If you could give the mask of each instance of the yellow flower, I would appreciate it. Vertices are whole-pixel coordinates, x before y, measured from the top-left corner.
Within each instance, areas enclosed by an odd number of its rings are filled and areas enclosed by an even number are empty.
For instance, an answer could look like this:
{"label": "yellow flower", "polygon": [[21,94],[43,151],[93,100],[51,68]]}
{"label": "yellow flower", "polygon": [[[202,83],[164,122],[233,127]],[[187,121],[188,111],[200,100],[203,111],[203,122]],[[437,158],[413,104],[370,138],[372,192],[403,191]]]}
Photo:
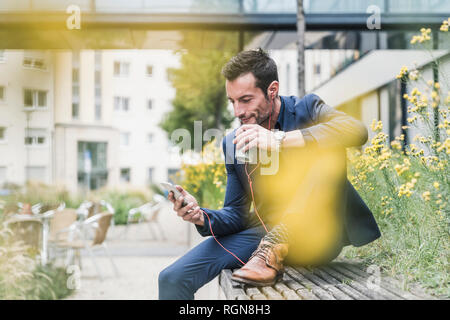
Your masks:
{"label": "yellow flower", "polygon": [[395,77],[398,79],[402,78],[404,76],[408,73],[408,68],[405,66],[403,66],[400,71],[400,73]]}
{"label": "yellow flower", "polygon": [[414,117],[407,118],[408,123],[412,123],[417,120],[417,116],[412,116]]}
{"label": "yellow flower", "polygon": [[425,201],[430,201],[430,194],[432,194],[428,191],[427,191],[423,193],[422,196]]}
{"label": "yellow flower", "polygon": [[440,185],[438,182],[434,182],[433,185],[435,189],[439,189]]}
{"label": "yellow flower", "polygon": [[419,74],[418,70],[415,70],[411,71],[408,75],[409,79],[413,81],[417,80],[419,76]]}
{"label": "yellow flower", "polygon": [[431,96],[434,100],[435,99],[438,97],[438,93],[436,91],[432,91]]}
{"label": "yellow flower", "polygon": [[378,121],[377,123],[376,119],[373,119],[370,128],[371,126],[372,131],[376,132],[377,131],[382,130],[383,124],[382,126],[382,121]]}

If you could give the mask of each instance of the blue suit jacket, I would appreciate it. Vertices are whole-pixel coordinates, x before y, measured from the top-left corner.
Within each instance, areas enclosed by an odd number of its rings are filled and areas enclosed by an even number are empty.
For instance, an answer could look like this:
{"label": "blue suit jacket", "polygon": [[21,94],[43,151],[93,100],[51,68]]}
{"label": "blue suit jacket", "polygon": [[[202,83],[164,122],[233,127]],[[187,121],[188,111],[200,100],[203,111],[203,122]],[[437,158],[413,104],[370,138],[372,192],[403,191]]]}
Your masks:
{"label": "blue suit jacket", "polygon": [[[276,126],[279,130],[288,131],[300,129],[304,137],[307,146],[313,144],[325,147],[341,148],[345,157],[345,148],[355,146],[362,146],[367,140],[367,129],[361,122],[325,104],[317,95],[309,94],[300,99],[294,96],[287,97],[281,96],[282,103]],[[209,215],[214,235],[221,236],[236,233],[252,226],[252,215],[249,211],[251,202],[251,197],[249,185],[243,164],[237,162],[234,156],[235,148],[233,142],[235,130],[222,139],[227,175],[227,185],[223,209],[215,210],[201,208]],[[362,246],[377,239],[381,235],[373,215],[349,181],[345,178],[343,194],[342,213],[344,233],[343,237],[344,245]],[[204,236],[211,235],[208,220],[205,216],[205,223],[203,227],[196,226],[199,233]]]}

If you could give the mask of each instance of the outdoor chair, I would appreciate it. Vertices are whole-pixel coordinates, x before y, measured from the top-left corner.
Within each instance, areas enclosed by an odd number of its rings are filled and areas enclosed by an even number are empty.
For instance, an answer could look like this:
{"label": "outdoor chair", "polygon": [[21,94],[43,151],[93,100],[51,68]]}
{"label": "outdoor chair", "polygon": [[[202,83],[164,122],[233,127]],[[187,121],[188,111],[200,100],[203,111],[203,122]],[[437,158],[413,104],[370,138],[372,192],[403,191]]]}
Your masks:
{"label": "outdoor chair", "polygon": [[[50,222],[50,231],[49,242],[53,242],[57,241],[57,237],[59,237],[59,240],[66,240],[60,231],[65,229],[77,221],[77,214],[76,209],[72,209],[68,208],[63,210],[57,211],[55,212],[51,221]],[[67,237],[67,234],[64,235]]]}
{"label": "outdoor chair", "polygon": [[[106,211],[112,214],[115,214],[115,210],[110,203],[105,200],[101,200],[98,202],[89,201],[85,201],[79,206],[78,210],[80,214],[84,215],[84,218],[89,218],[96,214],[97,214],[101,212]],[[112,223],[114,226],[114,219],[112,219]]]}
{"label": "outdoor chair", "polygon": [[[91,258],[95,268],[101,280],[104,278],[99,266],[96,261],[94,252],[98,248],[102,248],[109,258],[114,270],[116,276],[119,276],[119,272],[109,252],[106,242],[106,237],[108,229],[110,225],[113,214],[108,212],[103,212],[94,215],[91,217],[83,221],[75,222],[66,229],[60,230],[59,234],[68,233],[66,241],[59,241],[58,236],[55,245],[59,248],[68,249],[66,261],[66,266],[70,265],[74,258],[74,253],[79,258],[81,249],[85,249]],[[91,231],[95,231],[91,240]]]}
{"label": "outdoor chair", "polygon": [[162,208],[164,203],[167,200],[163,196],[156,194],[153,198],[152,202],[145,203],[145,204],[139,207],[130,209],[128,213],[127,222],[125,233],[127,236],[128,232],[129,225],[134,223],[136,224],[145,223],[148,227],[153,240],[158,240],[158,234],[156,231],[157,228],[162,239],[163,240],[167,240],[167,239],[161,226],[159,223],[158,218],[159,213]]}
{"label": "outdoor chair", "polygon": [[[55,212],[50,222],[49,231],[49,245],[51,249],[50,254],[51,258],[55,258],[62,251],[57,249],[57,241],[67,241],[68,239],[69,233],[63,231],[68,229],[72,225],[76,223],[77,219],[77,213],[76,209],[68,209],[60,210]],[[55,253],[55,257],[51,256]]]}
{"label": "outdoor chair", "polygon": [[[40,213],[41,209],[43,205],[40,203],[34,204],[36,205],[31,206],[31,211],[33,214],[37,214]],[[24,203],[18,201],[17,206],[20,212],[21,211],[24,209]]]}
{"label": "outdoor chair", "polygon": [[[22,205],[22,214],[16,214],[10,215],[10,218],[5,222],[13,229],[14,237],[18,240],[22,240],[27,245],[35,249],[39,252],[40,260],[43,265],[47,264],[49,237],[49,222],[53,217],[55,213],[55,210],[50,210],[43,213],[39,213],[40,207],[34,206],[34,211],[31,205]],[[22,203],[17,203],[19,209]]]}
{"label": "outdoor chair", "polygon": [[38,220],[14,220],[10,222],[7,222],[8,228],[12,231],[13,235],[13,239],[16,241],[20,241],[31,249],[31,253],[36,253],[40,252],[41,248],[42,236],[42,232],[43,224]]}
{"label": "outdoor chair", "polygon": [[[60,211],[64,209],[65,209],[66,205],[65,202],[63,202],[59,204],[38,204],[39,206],[37,212],[32,211],[34,212],[32,213],[44,213],[53,210]],[[33,207],[34,207],[33,205],[32,209],[33,211]]]}
{"label": "outdoor chair", "polygon": [[83,220],[93,215],[94,213],[95,208],[93,207],[94,205],[94,203],[90,201],[84,200],[76,210],[77,214],[80,218],[80,220]]}

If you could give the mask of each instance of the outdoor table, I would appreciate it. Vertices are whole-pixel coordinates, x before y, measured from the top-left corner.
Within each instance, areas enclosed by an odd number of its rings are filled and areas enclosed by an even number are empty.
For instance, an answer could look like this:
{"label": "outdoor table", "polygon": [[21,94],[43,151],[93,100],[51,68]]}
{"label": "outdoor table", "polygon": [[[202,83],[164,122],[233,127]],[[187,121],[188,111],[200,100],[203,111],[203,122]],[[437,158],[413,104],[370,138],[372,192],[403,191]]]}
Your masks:
{"label": "outdoor table", "polygon": [[37,221],[42,223],[42,247],[40,255],[41,257],[41,264],[46,266],[48,258],[48,250],[49,226],[49,222],[51,218],[52,218],[54,214],[54,210],[50,210],[42,214],[31,214],[33,215],[25,214],[15,214],[11,216],[7,223],[17,222],[32,221]]}

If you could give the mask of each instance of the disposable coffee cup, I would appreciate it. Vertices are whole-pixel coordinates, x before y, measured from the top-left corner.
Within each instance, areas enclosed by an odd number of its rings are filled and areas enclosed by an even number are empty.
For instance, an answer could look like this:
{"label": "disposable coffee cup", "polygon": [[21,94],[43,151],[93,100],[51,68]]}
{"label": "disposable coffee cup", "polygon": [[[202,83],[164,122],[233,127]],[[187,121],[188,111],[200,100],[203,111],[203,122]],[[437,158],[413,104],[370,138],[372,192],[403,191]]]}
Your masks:
{"label": "disposable coffee cup", "polygon": [[236,158],[239,162],[246,163],[252,163],[252,164],[256,163],[257,152],[257,148],[255,147],[252,148],[244,152],[243,149],[244,148],[238,149],[236,147]]}

